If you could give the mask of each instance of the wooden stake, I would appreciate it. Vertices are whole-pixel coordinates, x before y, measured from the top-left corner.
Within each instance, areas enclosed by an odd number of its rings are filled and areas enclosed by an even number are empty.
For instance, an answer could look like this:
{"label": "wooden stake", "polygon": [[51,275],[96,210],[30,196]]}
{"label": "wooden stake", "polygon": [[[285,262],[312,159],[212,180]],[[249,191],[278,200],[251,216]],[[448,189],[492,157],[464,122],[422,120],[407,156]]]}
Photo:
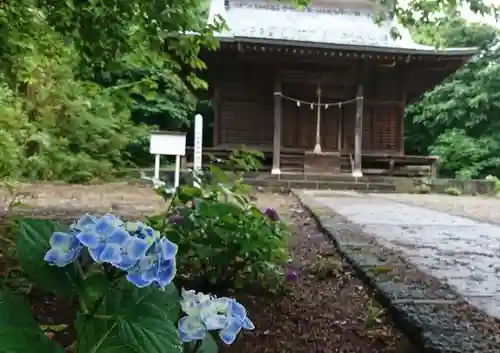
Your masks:
{"label": "wooden stake", "polygon": [[363,85],[359,84],[357,91],[356,112],[355,125],[354,148],[354,167],[352,173],[355,178],[362,177],[362,164],[361,160],[362,156],[362,144],[363,122]]}

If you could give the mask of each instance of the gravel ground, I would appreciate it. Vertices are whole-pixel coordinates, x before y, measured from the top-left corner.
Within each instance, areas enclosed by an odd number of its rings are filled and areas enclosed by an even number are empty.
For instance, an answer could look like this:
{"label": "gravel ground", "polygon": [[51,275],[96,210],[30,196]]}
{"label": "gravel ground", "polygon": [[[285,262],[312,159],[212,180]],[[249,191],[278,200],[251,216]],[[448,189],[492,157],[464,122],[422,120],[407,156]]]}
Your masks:
{"label": "gravel ground", "polygon": [[[86,212],[94,212],[98,213],[115,212],[121,216],[136,217],[161,211],[165,206],[165,202],[150,187],[138,184],[117,183],[99,185],[78,185],[56,184],[21,184],[16,187],[16,191],[20,196],[23,206],[16,211],[29,214],[34,212],[38,216],[48,216],[58,218],[75,218]],[[12,195],[0,189],[0,201],[4,209],[12,199]]]}
{"label": "gravel ground", "polygon": [[500,225],[500,199],[492,197],[472,196],[452,196],[437,194],[422,195],[418,194],[371,194],[371,196],[383,198],[411,205],[418,206],[459,216],[479,221]]}

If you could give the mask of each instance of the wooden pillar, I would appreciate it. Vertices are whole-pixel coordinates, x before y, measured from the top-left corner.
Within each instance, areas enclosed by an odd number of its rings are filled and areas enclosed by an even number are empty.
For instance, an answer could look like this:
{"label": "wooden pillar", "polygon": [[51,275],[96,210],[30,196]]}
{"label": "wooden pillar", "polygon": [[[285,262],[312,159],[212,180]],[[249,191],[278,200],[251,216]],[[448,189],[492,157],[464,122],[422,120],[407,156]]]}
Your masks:
{"label": "wooden pillar", "polygon": [[430,168],[430,178],[432,179],[436,179],[437,177],[437,173],[439,165],[439,158],[437,158],[432,161]]}
{"label": "wooden pillar", "polygon": [[343,112],[342,107],[339,107],[340,114],[337,117],[337,149],[340,153],[342,151],[343,139],[343,131],[342,131],[344,127],[343,126]]}
{"label": "wooden pillar", "polygon": [[212,69],[209,83],[212,91],[213,122],[212,140],[212,144],[214,147],[224,143],[223,138],[220,131],[221,127],[220,121],[221,113],[221,94],[220,90],[221,86],[220,75],[220,70],[219,72],[220,65],[211,62],[210,64]]}
{"label": "wooden pillar", "polygon": [[405,144],[404,146],[405,124],[405,118],[407,99],[407,74],[408,68],[406,64],[401,70],[402,72],[400,76],[402,81],[400,82],[401,88],[401,114],[399,118],[398,131],[398,144],[399,154],[403,156],[405,152],[404,153]]}
{"label": "wooden pillar", "polygon": [[317,91],[317,112],[316,125],[315,146],[313,150],[314,153],[318,154],[322,153],[321,142],[321,87],[319,83],[318,82]]}
{"label": "wooden pillar", "polygon": [[220,96],[218,87],[217,86],[214,88],[212,101],[213,113],[213,139],[212,144],[214,147],[219,145],[220,143]]}
{"label": "wooden pillar", "polygon": [[356,97],[357,97],[356,106],[355,128],[354,141],[354,166],[351,174],[355,177],[362,177],[362,165],[361,161],[362,157],[362,146],[363,124],[363,85],[360,83],[358,86]]}
{"label": "wooden pillar", "polygon": [[282,109],[282,99],[281,95],[282,91],[282,87],[281,76],[278,69],[275,76],[274,93],[274,124],[273,133],[273,161],[271,173],[274,174],[281,174],[280,166],[281,167],[280,159],[281,149],[281,141]]}

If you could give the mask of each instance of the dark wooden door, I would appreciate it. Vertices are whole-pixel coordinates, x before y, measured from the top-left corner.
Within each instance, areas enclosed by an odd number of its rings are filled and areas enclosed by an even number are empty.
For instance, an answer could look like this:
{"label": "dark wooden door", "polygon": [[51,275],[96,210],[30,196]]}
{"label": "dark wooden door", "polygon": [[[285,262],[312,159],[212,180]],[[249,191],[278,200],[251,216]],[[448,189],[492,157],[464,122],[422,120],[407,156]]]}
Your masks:
{"label": "dark wooden door", "polygon": [[310,107],[303,105],[299,106],[294,102],[286,100],[283,101],[282,134],[282,143],[283,147],[290,148],[311,149],[314,147],[315,139],[315,132],[316,126],[315,111],[310,109]]}
{"label": "dark wooden door", "polygon": [[336,152],[339,148],[338,143],[339,145],[339,127],[341,116],[342,116],[341,111],[338,107],[330,107],[326,109],[323,106],[321,113],[321,145],[323,151],[329,151]]}
{"label": "dark wooden door", "polygon": [[[317,107],[310,108],[310,106],[297,106],[295,102],[283,101],[282,146],[288,148],[299,148],[308,150],[312,150],[315,146],[316,138]],[[322,150],[327,151],[339,151],[339,131],[342,112],[338,107],[329,107],[328,109],[322,108],[321,113],[321,118],[320,135]]]}
{"label": "dark wooden door", "polygon": [[342,107],[342,144],[341,149],[345,151],[354,151],[354,134],[355,120],[356,106],[353,104],[349,104]]}

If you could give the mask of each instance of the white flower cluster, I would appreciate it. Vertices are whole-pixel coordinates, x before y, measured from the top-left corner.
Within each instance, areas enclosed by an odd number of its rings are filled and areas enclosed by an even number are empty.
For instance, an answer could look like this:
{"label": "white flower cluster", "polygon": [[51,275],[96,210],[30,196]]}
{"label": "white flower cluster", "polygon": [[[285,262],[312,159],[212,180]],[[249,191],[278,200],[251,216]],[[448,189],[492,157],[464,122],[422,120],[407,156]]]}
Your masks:
{"label": "white flower cluster", "polygon": [[222,341],[227,344],[232,344],[242,328],[251,330],[255,327],[247,315],[244,306],[237,302],[235,299],[223,297],[219,298],[201,293],[197,293],[193,290],[187,290],[182,289],[181,308],[186,315],[179,320],[178,326],[182,342],[189,342],[203,340],[207,331],[213,331],[220,330],[219,335]]}

